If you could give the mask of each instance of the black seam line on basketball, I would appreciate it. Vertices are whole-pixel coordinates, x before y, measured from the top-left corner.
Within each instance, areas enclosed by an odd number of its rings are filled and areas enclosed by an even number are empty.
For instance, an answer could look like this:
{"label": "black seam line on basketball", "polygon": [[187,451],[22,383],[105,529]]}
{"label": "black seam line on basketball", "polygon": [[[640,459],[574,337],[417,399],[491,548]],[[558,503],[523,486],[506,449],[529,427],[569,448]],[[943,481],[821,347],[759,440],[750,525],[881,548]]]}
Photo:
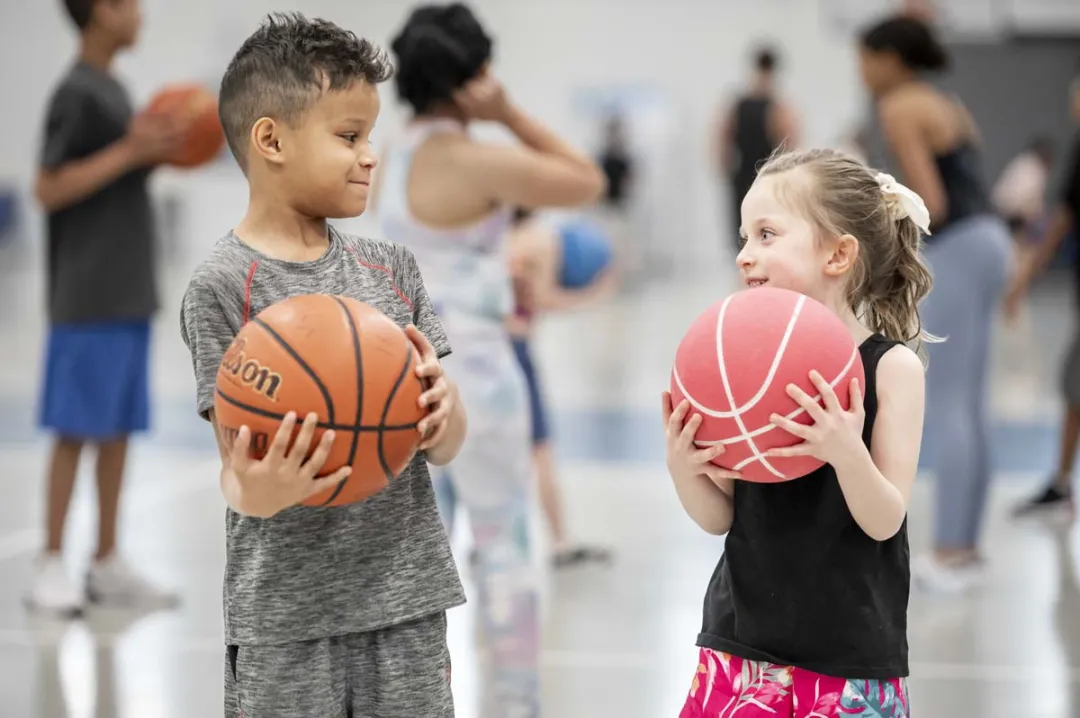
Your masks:
{"label": "black seam line on basketball", "polygon": [[[394,398],[410,369],[414,352],[411,341],[406,336],[406,361],[389,394],[380,419],[380,426],[385,422]],[[380,431],[377,440],[377,451],[379,460],[389,483],[395,478],[386,460],[383,442],[383,436],[384,432]]]}
{"label": "black seam line on basketball", "polygon": [[[357,403],[354,422],[357,426],[362,425],[363,395],[363,386],[362,355],[357,327],[350,312],[342,300],[336,296],[331,297],[338,305],[344,314],[352,336],[357,379]],[[347,466],[352,466],[354,462],[359,440],[360,432],[353,430],[347,462]],[[328,506],[336,499],[350,479],[341,480],[321,506]]]}
{"label": "black seam line on basketball", "polygon": [[[318,422],[315,428],[346,432],[372,433],[382,431],[389,432],[396,431],[413,430],[417,429],[417,423],[379,426],[378,425],[356,426],[344,424],[333,424],[326,422]],[[215,393],[228,403],[250,413],[263,417],[281,421],[285,418],[284,414],[269,411],[247,404],[227,395],[219,389]]]}
{"label": "black seam line on basketball", "polygon": [[251,320],[265,331],[296,361],[298,365],[314,382],[322,395],[327,408],[327,419],[329,424],[334,424],[334,408],[331,396],[327,388],[315,372],[295,350],[269,325],[257,316]]}

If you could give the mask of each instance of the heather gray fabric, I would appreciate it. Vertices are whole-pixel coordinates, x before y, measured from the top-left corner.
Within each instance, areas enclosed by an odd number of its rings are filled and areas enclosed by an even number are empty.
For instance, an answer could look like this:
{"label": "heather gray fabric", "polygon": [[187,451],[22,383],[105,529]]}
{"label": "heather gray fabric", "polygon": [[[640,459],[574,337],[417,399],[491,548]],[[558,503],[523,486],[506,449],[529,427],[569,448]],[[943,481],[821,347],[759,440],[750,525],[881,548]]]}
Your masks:
{"label": "heather gray fabric", "polygon": [[[285,644],[372,631],[411,621],[464,603],[464,595],[445,531],[440,521],[425,457],[418,453],[408,468],[383,492],[361,503],[335,508],[293,507],[267,520],[241,516],[230,510],[226,514],[227,561],[224,586],[226,644],[251,645]],[[415,323],[442,356],[451,351],[427,294],[411,252],[393,243],[356,238],[332,231],[330,248],[319,260],[300,263],[282,261],[260,254],[232,234],[223,237],[192,278],[182,304],[182,335],[192,354],[197,387],[197,409],[204,418],[212,407],[218,363],[244,321],[275,302],[298,294],[325,293],[351,296],[377,307],[401,325]]]}

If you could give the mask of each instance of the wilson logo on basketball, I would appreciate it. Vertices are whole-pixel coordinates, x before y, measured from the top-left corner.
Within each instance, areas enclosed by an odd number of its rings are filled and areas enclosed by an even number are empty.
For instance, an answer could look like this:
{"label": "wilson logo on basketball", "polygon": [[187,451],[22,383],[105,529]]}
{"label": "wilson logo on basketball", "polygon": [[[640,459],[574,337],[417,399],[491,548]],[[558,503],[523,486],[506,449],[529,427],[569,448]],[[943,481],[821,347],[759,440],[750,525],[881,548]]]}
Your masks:
{"label": "wilson logo on basketball", "polygon": [[277,397],[282,381],[281,374],[274,372],[254,359],[247,357],[244,351],[247,342],[241,339],[233,344],[226,352],[221,363],[221,369],[244,385],[252,388],[257,393],[264,396],[272,401],[277,401]]}
{"label": "wilson logo on basketball", "polygon": [[[257,431],[251,433],[251,447],[254,452],[262,454],[268,450],[270,442],[270,437],[268,433],[263,431]],[[235,443],[240,430],[235,427],[220,425],[219,430],[226,446],[231,446]]]}

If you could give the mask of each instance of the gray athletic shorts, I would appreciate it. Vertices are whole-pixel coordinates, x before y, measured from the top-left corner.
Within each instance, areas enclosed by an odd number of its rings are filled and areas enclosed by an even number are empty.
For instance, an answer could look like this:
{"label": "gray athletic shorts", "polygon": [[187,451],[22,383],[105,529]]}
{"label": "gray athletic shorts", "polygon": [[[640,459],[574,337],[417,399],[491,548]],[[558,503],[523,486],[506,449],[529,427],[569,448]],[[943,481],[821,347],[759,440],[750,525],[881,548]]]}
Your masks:
{"label": "gray athletic shorts", "polygon": [[454,710],[450,682],[450,661],[446,638],[446,613],[441,613],[378,631],[283,645],[227,646],[225,664],[225,718],[453,718]]}

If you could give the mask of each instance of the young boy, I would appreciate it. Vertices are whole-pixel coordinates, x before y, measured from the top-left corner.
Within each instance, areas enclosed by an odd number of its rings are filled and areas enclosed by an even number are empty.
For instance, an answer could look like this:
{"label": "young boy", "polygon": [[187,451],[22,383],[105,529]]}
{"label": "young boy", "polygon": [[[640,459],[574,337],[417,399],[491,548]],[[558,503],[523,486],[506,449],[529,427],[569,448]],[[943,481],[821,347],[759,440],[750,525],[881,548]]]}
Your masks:
{"label": "young boy", "polygon": [[[221,489],[229,508],[226,519],[227,559],[224,594],[226,653],[225,716],[432,718],[453,715],[445,611],[464,602],[464,593],[437,510],[426,462],[443,466],[455,457],[465,436],[465,414],[438,360],[451,352],[411,252],[397,245],[345,235],[328,226],[327,218],[358,216],[365,210],[375,158],[368,138],[381,108],[376,85],[388,79],[392,70],[381,50],[328,22],[294,15],[273,15],[239,48],[222,81],[218,107],[229,145],[250,183],[249,205],[244,219],[220,241],[192,278],[182,305],[182,335],[191,352],[196,377],[198,412],[214,424],[222,457]],[[303,293],[346,294],[371,304],[405,327],[423,357],[417,372],[432,381],[420,404],[435,406],[419,428],[424,438],[412,463],[386,490],[362,503],[327,509],[296,506],[302,499],[345,478],[347,469],[314,480],[333,439],[330,431],[307,463],[300,466],[310,444],[314,415],[284,420],[276,448],[259,462],[248,458],[249,431],[242,428],[234,446],[225,444],[212,413],[217,367],[240,326],[271,304]],[[287,458],[283,448],[299,422],[304,424]]]}
{"label": "young boy", "polygon": [[49,105],[35,196],[48,214],[48,316],[50,325],[39,422],[56,434],[48,475],[46,552],[39,559],[26,602],[36,610],[65,615],[80,611],[85,594],[66,573],[61,555],[64,528],[83,444],[96,443],[99,526],[97,550],[87,576],[86,592],[91,599],[129,603],[149,599],[171,601],[174,597],[153,587],[116,555],[117,513],[129,435],[148,428],[148,356],[150,319],[157,307],[153,256],[154,226],[147,184],[151,167],[173,150],[183,133],[182,121],[165,116],[133,115],[127,92],[109,72],[115,54],[135,44],[140,24],[138,0],[65,0],[67,11],[80,33],[79,56],[55,90]]}

